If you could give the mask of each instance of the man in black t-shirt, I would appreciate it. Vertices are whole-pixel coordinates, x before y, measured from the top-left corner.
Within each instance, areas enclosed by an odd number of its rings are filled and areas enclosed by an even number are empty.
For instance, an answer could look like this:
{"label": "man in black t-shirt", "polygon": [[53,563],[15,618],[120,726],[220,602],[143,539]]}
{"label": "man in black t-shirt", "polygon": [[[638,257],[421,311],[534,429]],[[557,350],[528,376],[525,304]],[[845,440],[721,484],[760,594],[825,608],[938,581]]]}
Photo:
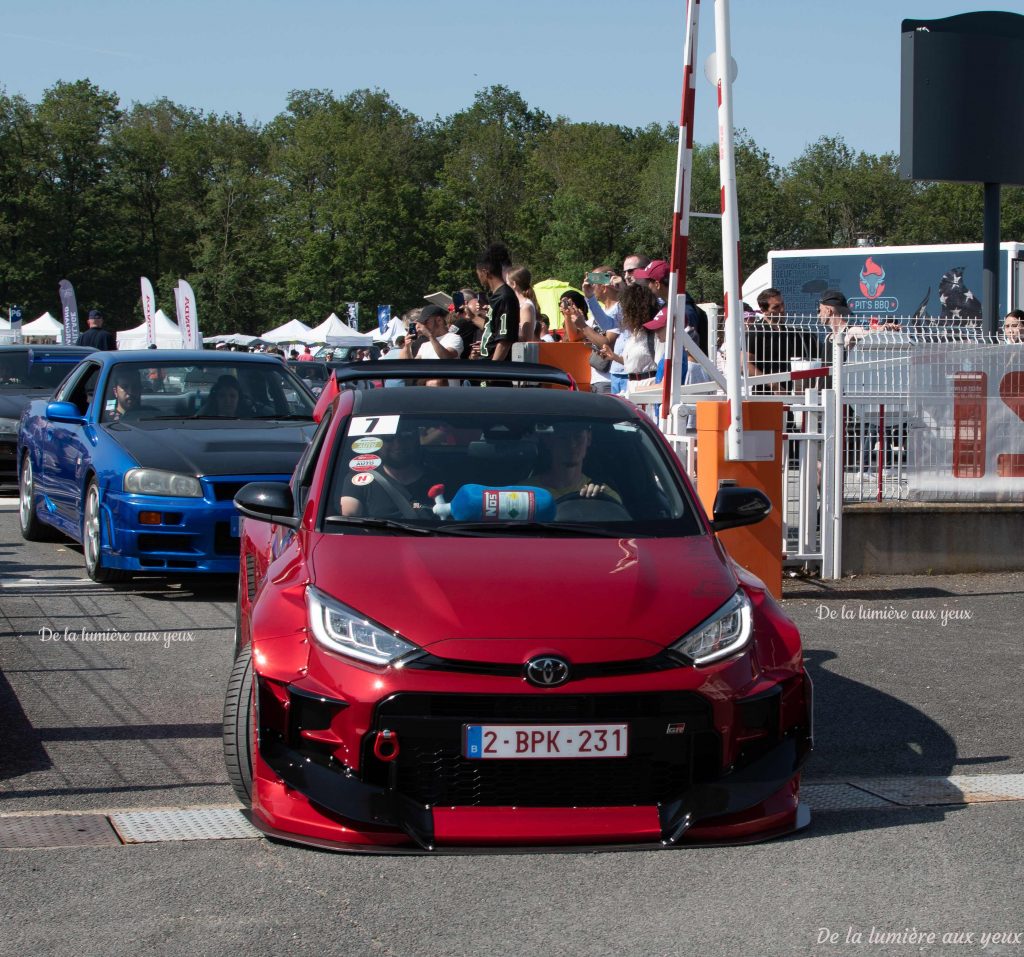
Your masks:
{"label": "man in black t-shirt", "polygon": [[419,428],[400,426],[396,434],[380,436],[381,446],[378,453],[358,453],[358,443],[352,451],[351,473],[345,478],[340,500],[341,516],[364,516],[376,518],[396,518],[409,517],[419,512],[426,518],[434,504],[427,492],[437,481],[426,476],[423,465]]}
{"label": "man in black t-shirt", "polygon": [[489,315],[484,325],[479,350],[480,358],[493,361],[511,361],[512,344],[519,340],[519,303],[516,294],[504,281],[503,268],[511,264],[507,249],[499,243],[491,246],[478,257],[476,265],[477,277],[488,293]]}
{"label": "man in black t-shirt", "polygon": [[88,313],[88,329],[78,337],[76,345],[90,347],[103,351],[116,351],[116,342],[113,335],[103,328],[103,314],[98,310],[94,309]]}

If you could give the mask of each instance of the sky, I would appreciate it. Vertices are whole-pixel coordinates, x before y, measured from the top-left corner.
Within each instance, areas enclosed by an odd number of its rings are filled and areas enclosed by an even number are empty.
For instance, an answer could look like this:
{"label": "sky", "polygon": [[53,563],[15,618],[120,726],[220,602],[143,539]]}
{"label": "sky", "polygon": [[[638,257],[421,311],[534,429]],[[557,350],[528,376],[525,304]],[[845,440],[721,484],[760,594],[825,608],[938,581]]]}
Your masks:
{"label": "sky", "polygon": [[[476,0],[175,0],[5,0],[0,6],[0,85],[34,103],[58,81],[88,80],[121,98],[122,107],[163,97],[203,112],[238,114],[252,122],[266,123],[285,109],[289,91],[316,88],[342,95],[363,88],[386,90],[395,103],[427,120],[468,108],[477,91],[498,83],[518,91],[532,108],[575,121],[602,121],[633,127],[679,121],[686,0],[519,0],[506,4]],[[1020,0],[980,3],[975,0],[730,0],[731,42],[738,73],[734,88],[734,122],[784,166],[822,135],[841,135],[852,148],[870,153],[898,152],[901,20],[932,19],[991,8],[1020,13]],[[714,0],[702,0],[694,136],[699,144],[718,141],[714,89],[703,77],[704,59],[716,48]]]}

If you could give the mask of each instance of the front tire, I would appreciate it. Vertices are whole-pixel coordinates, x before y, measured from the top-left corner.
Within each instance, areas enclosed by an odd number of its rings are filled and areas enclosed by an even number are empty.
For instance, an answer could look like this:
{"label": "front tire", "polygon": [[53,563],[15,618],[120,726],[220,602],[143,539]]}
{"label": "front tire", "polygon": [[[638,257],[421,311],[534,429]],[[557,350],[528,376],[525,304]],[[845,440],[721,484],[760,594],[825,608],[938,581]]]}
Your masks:
{"label": "front tire", "polygon": [[35,542],[52,540],[55,536],[48,526],[41,522],[35,512],[35,504],[34,479],[30,455],[27,451],[23,454],[19,477],[19,520],[21,535],[26,541]]}
{"label": "front tire", "polygon": [[252,808],[252,752],[253,736],[252,721],[253,709],[252,705],[253,683],[251,655],[251,648],[247,646],[237,654],[228,684],[223,713],[222,738],[225,764],[229,780],[238,800],[247,808]]}
{"label": "front tire", "polygon": [[83,515],[82,542],[86,572],[90,579],[98,583],[108,583],[126,580],[127,574],[124,570],[107,568],[102,562],[102,534],[98,484],[92,479],[87,488],[84,502]]}

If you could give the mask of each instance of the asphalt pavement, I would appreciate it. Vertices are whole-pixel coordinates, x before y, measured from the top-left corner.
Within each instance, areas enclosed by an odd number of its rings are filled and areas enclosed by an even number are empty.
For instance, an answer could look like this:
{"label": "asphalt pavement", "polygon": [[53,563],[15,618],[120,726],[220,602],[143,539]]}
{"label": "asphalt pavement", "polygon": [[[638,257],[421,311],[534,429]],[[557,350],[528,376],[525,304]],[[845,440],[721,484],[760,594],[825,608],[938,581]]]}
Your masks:
{"label": "asphalt pavement", "polygon": [[[373,954],[392,955],[617,954],[788,955],[961,953],[1024,954],[1024,800],[819,813],[808,830],[785,839],[749,847],[636,852],[459,855],[441,858],[338,855],[252,839],[0,851],[0,954]],[[220,710],[230,664],[235,582],[137,579],[128,586],[99,586],[85,580],[79,549],[69,544],[21,542],[14,511],[0,503],[0,815],[231,804],[219,743]],[[801,627],[816,694],[816,749],[804,777],[809,786],[890,776],[906,779],[960,775],[1007,775],[1024,771],[1019,694],[1024,587],[1021,574],[787,582],[785,608]]]}

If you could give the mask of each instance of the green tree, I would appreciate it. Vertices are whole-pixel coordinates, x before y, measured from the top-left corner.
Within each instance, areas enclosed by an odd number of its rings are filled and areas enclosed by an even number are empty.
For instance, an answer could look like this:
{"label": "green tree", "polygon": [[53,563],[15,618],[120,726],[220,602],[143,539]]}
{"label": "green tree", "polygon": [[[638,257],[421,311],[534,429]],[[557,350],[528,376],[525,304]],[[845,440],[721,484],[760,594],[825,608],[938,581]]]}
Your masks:
{"label": "green tree", "polygon": [[436,189],[431,192],[430,211],[441,241],[438,279],[443,285],[455,287],[470,279],[474,256],[491,242],[502,241],[515,244],[523,209],[529,197],[527,164],[539,137],[551,127],[551,119],[543,112],[531,109],[519,94],[499,85],[478,92],[472,106],[436,124],[436,134],[443,159]]}

